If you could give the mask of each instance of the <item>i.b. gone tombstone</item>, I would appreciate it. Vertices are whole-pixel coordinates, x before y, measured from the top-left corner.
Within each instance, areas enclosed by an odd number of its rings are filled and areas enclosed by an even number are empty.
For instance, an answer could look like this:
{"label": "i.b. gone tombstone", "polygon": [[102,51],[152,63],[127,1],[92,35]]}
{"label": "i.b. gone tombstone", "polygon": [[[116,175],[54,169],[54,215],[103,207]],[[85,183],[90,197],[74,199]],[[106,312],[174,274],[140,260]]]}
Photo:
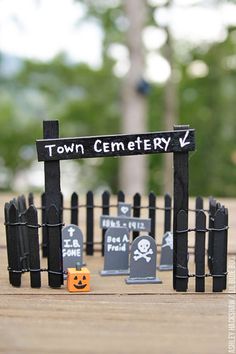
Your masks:
{"label": "i.b. gone tombstone", "polygon": [[110,228],[106,231],[105,235],[104,254],[104,270],[102,270],[100,274],[103,276],[114,275],[122,275],[129,274],[129,232],[128,228],[124,227],[113,227],[115,228]]}
{"label": "i.b. gone tombstone", "polygon": [[156,258],[157,254],[156,243],[154,239],[148,235],[143,236],[138,236],[133,242],[131,247],[130,260],[130,276],[125,280],[127,284],[136,284],[157,283],[163,283],[156,275]]}
{"label": "i.b. gone tombstone", "polygon": [[81,267],[83,266],[83,235],[80,229],[77,225],[70,224],[70,225],[65,226],[62,230],[62,251],[63,267],[63,271],[66,272],[68,268],[75,268],[76,264],[80,263]]}

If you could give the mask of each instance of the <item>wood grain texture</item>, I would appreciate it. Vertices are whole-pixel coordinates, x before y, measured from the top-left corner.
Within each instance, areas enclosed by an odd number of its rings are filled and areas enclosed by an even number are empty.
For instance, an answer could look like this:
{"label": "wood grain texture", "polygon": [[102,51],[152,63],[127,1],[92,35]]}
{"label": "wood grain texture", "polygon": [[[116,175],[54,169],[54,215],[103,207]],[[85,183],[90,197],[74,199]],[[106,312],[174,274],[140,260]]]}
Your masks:
{"label": "wood grain texture", "polygon": [[[86,261],[91,271],[92,285],[92,291],[88,295],[82,294],[69,294],[64,286],[60,289],[51,289],[46,284],[46,278],[42,282],[42,288],[37,290],[30,288],[27,279],[27,275],[23,276],[22,288],[14,288],[9,285],[5,269],[1,273],[0,280],[1,284],[0,293],[0,329],[1,333],[0,352],[9,353],[120,353],[164,353],[189,354],[210,353],[219,354],[226,353],[227,343],[227,311],[228,297],[226,293],[218,294],[208,293],[199,295],[188,292],[184,294],[176,293],[171,290],[171,272],[158,273],[164,284],[152,285],[124,285],[124,277],[111,277],[101,278],[96,271],[102,267],[102,257],[100,256],[87,257]],[[211,286],[208,282],[206,290],[211,291]],[[1,249],[1,260],[5,250]],[[194,283],[190,290],[194,291]]]}
{"label": "wood grain texture", "polygon": [[145,352],[153,354],[159,353],[166,354],[197,354],[201,353],[218,354],[227,353],[227,329],[226,325],[227,297],[214,296],[209,300],[208,296],[199,296],[193,300],[190,296],[183,299],[183,295],[168,295],[160,296],[130,295],[108,297],[107,295],[100,296],[74,295],[62,296],[58,295],[48,296],[16,296],[1,296],[0,308],[1,318],[0,326],[1,336],[0,351],[6,353],[106,353],[130,353],[141,354]]}
{"label": "wood grain texture", "polygon": [[[228,294],[228,290],[222,293],[212,293],[212,279],[206,278],[206,293],[195,294],[195,279],[189,279],[188,293],[176,293],[172,288],[172,272],[157,272],[164,284],[134,285],[125,286],[124,277],[111,277],[101,278],[97,272],[103,268],[103,258],[96,251],[93,257],[86,257],[85,261],[91,272],[91,279],[92,291],[88,294],[70,294],[64,285],[59,289],[51,289],[47,284],[47,274],[42,272],[42,286],[39,290],[30,288],[30,275],[25,273],[22,277],[22,284],[20,288],[12,287],[9,283],[7,268],[7,253],[2,211],[0,218],[0,329],[1,336],[0,345],[0,353],[22,353],[26,354],[59,353],[89,353],[113,354],[128,353],[142,354],[146,352],[152,354],[200,354],[222,354],[227,353],[227,345],[228,305],[229,297],[236,294]],[[236,247],[236,219],[232,217],[230,221],[229,238],[229,250],[231,259],[235,259]],[[236,211],[236,199],[221,200],[229,209],[229,214],[234,215]],[[95,235],[95,240],[102,238],[98,220],[95,213],[95,222],[98,226]],[[12,197],[8,195],[0,195],[1,206]],[[163,221],[160,216],[157,220],[157,230],[163,230]],[[191,272],[194,266],[194,255],[190,254],[189,261]],[[190,213],[189,218],[190,226],[194,224],[195,215]],[[86,214],[80,226],[85,231]],[[46,259],[42,259],[41,268],[46,267]],[[189,245],[194,245],[194,234],[189,241]],[[35,196],[35,203],[39,205],[39,197]],[[194,201],[190,199],[190,207],[194,207]],[[65,216],[65,222],[69,223],[69,218]],[[162,199],[158,199],[159,206]]]}

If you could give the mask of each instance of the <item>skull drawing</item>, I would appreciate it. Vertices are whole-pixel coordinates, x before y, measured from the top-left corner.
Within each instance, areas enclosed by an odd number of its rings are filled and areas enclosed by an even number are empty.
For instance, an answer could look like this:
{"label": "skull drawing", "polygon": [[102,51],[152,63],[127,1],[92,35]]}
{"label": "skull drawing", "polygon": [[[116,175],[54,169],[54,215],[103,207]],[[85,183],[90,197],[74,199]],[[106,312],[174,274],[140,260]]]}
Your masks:
{"label": "skull drawing", "polygon": [[148,262],[150,262],[151,258],[152,257],[148,256],[153,254],[153,250],[149,247],[151,246],[150,241],[146,239],[143,239],[138,242],[137,247],[138,249],[135,250],[134,253],[133,259],[136,261],[142,258]]}
{"label": "skull drawing", "polygon": [[145,239],[143,239],[139,241],[137,246],[139,250],[141,253],[145,253],[149,250],[150,246],[150,241]]}

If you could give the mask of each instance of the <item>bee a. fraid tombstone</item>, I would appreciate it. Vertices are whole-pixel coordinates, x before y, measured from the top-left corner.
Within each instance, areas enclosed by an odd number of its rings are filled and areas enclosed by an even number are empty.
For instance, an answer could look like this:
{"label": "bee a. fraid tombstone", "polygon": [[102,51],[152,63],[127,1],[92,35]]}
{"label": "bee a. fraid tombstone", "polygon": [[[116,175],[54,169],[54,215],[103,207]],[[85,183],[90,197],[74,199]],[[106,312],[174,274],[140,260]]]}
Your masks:
{"label": "bee a. fraid tombstone", "polygon": [[160,279],[156,275],[156,260],[157,252],[155,240],[149,235],[145,236],[138,236],[133,242],[131,247],[130,262],[130,276],[126,280],[126,284],[135,284],[156,283],[162,283]]}
{"label": "bee a. fraid tombstone", "polygon": [[129,274],[129,231],[127,227],[112,227],[107,230],[105,234],[104,255],[104,268],[100,274],[104,276],[113,275],[120,275]]}
{"label": "bee a. fraid tombstone", "polygon": [[173,236],[172,232],[168,231],[163,236],[161,251],[160,263],[159,268],[160,271],[168,270],[172,270],[173,268]]}
{"label": "bee a. fraid tombstone", "polygon": [[62,230],[62,249],[63,267],[63,271],[66,272],[68,268],[74,268],[76,264],[80,263],[81,267],[83,266],[83,236],[82,232],[78,226],[71,224],[67,226],[65,226]]}

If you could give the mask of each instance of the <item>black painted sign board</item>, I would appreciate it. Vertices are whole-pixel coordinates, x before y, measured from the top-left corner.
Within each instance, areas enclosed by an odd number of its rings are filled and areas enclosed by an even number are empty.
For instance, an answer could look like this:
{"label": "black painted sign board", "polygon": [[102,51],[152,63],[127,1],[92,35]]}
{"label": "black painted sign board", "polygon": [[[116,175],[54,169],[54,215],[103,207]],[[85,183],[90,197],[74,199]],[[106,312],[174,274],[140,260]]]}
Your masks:
{"label": "black painted sign board", "polygon": [[195,129],[188,129],[186,130],[182,130],[158,132],[138,134],[128,135],[103,136],[89,137],[58,138],[56,139],[45,139],[37,140],[36,142],[38,157],[38,161],[47,161],[88,158],[99,157],[124,156],[174,152],[186,152],[195,150]]}

